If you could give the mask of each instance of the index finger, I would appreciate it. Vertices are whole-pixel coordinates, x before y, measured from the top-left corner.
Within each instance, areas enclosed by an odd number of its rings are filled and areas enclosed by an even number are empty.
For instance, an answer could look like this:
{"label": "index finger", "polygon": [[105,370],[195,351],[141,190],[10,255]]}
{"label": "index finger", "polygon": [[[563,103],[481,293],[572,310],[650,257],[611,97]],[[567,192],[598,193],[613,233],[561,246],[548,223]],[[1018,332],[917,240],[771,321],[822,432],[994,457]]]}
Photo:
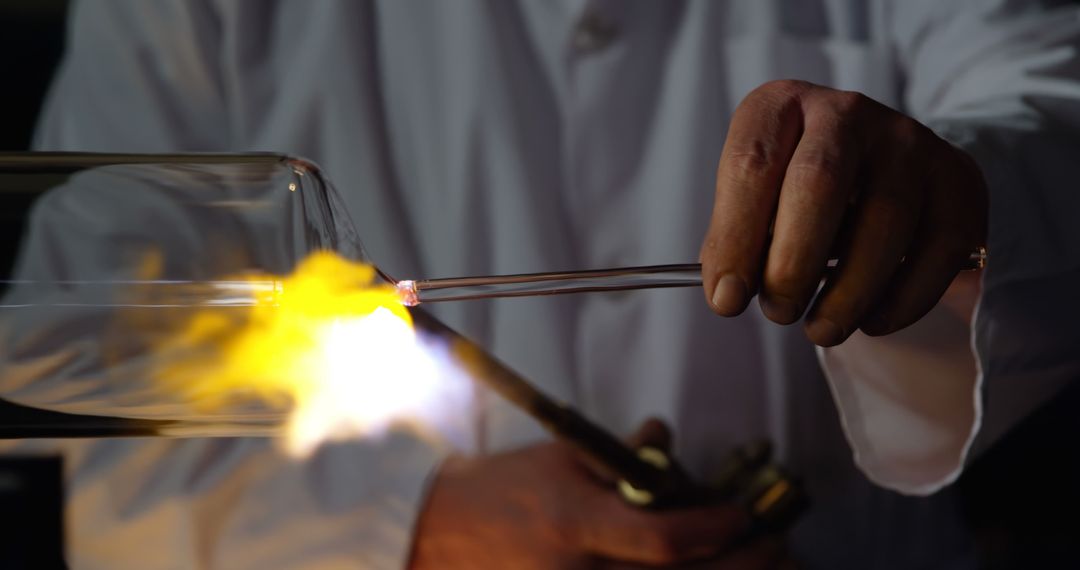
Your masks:
{"label": "index finger", "polygon": [[742,312],[757,288],[769,232],[786,168],[802,131],[802,117],[799,96],[809,88],[809,83],[782,81],[769,83],[759,88],[745,98],[733,115],[718,167],[712,219],[701,250],[702,276],[706,296],[714,311],[725,316],[733,316]]}

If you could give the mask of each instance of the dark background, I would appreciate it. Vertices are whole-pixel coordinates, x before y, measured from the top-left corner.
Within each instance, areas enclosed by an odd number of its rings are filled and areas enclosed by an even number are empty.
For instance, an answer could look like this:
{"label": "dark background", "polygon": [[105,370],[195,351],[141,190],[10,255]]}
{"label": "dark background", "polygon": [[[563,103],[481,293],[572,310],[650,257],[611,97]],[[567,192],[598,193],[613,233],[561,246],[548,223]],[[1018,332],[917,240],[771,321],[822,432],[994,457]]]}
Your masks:
{"label": "dark background", "polygon": [[0,151],[23,150],[29,148],[35,120],[54,69],[62,54],[67,0],[0,0],[0,67],[3,71],[3,85],[0,89]]}
{"label": "dark background", "polygon": [[[976,532],[986,568],[1058,568],[1080,563],[1080,417],[1080,389],[1073,388],[1015,431],[972,465],[959,483],[964,509]],[[4,80],[0,93],[0,152],[29,149],[33,128],[51,77],[62,54],[68,1],[64,0],[0,0],[0,64]],[[0,420],[10,422],[26,417],[27,410],[6,406],[0,400]]]}
{"label": "dark background", "polygon": [[[62,54],[67,0],[0,0],[0,67],[3,71],[3,81],[0,85],[0,152],[26,150],[30,146],[35,122],[51,77]],[[59,458],[39,457],[0,457],[0,567],[11,570],[64,568],[61,467]],[[34,411],[12,405],[0,400],[0,423],[19,424],[39,417]],[[0,243],[0,263],[5,271],[9,265],[8,254],[14,244]],[[0,227],[0,239],[9,242],[14,229]],[[9,225],[8,216],[16,212],[0,212],[0,224]],[[10,201],[0,199],[0,205],[10,206]]]}

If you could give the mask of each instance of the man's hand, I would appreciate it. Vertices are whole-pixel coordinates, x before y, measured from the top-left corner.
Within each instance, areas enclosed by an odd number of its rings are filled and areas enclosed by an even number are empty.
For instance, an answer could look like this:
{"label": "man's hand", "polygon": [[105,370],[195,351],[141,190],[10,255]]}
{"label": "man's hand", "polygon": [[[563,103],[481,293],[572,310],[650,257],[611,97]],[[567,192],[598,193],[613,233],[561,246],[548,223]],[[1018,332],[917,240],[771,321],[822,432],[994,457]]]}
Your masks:
{"label": "man's hand", "polygon": [[[745,512],[733,506],[716,505],[652,512],[625,505],[604,475],[584,464],[575,450],[565,443],[554,442],[480,458],[449,458],[439,471],[415,530],[411,569],[463,569],[486,568],[545,569],[598,569],[667,567],[695,561],[691,568],[753,570],[779,567],[784,554],[775,541],[763,540],[733,550],[732,543],[750,523]],[[669,437],[662,423],[650,420],[640,430],[634,443],[665,447]]]}
{"label": "man's hand", "polygon": [[701,254],[705,292],[713,311],[728,317],[741,313],[756,292],[764,315],[780,324],[794,323],[805,312],[823,278],[828,258],[839,257],[839,266],[829,276],[807,315],[804,332],[816,345],[838,345],[858,328],[871,335],[887,334],[914,323],[935,305],[974,249],[985,244],[987,229],[987,192],[980,171],[971,158],[936,135],[920,123],[861,94],[830,89],[803,82],[779,81],[763,85],[746,97],[733,116],[718,168],[714,209]]}

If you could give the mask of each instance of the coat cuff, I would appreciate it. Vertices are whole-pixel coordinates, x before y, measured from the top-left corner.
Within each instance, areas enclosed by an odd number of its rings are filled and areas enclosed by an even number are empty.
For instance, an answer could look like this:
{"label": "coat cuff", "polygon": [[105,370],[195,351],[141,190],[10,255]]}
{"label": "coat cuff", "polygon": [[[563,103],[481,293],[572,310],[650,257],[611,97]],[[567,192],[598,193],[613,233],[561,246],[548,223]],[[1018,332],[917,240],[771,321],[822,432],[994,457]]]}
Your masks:
{"label": "coat cuff", "polygon": [[955,481],[962,471],[982,422],[983,408],[981,396],[983,378],[972,342],[971,327],[954,312],[941,304],[912,326],[885,337],[870,337],[858,331],[840,346],[816,349],[839,412],[844,432],[851,446],[857,466],[876,484],[905,494],[928,495]]}

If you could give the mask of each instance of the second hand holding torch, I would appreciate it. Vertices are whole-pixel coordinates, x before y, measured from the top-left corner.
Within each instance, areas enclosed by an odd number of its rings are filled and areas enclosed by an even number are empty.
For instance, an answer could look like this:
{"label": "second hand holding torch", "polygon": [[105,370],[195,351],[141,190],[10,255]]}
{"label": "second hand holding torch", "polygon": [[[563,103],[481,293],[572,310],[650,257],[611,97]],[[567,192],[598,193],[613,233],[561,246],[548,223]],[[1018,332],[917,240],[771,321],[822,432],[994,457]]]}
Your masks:
{"label": "second hand holding torch", "polygon": [[416,329],[447,343],[454,357],[470,375],[537,421],[553,435],[575,446],[592,461],[618,476],[617,490],[625,501],[637,507],[654,509],[673,508],[715,501],[728,501],[746,508],[755,522],[747,533],[747,539],[762,532],[781,530],[791,524],[806,506],[806,499],[800,484],[780,467],[770,462],[771,448],[767,443],[755,443],[735,450],[724,463],[716,479],[709,485],[703,485],[693,480],[665,451],[652,447],[631,448],[608,431],[592,422],[568,405],[557,401],[539,390],[506,365],[454,330],[421,309],[412,309]]}

